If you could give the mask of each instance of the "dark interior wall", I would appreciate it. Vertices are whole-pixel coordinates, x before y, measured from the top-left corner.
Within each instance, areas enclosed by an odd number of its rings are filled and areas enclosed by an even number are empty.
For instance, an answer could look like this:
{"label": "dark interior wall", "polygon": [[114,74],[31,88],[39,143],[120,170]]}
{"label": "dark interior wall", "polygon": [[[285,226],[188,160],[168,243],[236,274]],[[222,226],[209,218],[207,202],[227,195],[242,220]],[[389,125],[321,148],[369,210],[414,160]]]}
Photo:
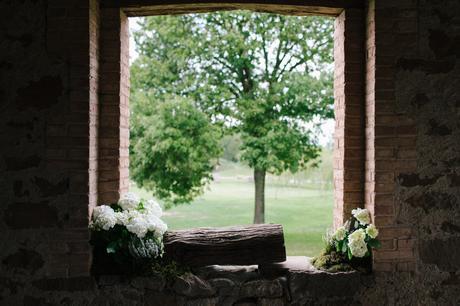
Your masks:
{"label": "dark interior wall", "polygon": [[449,303],[450,299],[446,297],[456,298],[456,305],[460,302],[460,161],[460,1],[445,1],[421,0],[419,5],[418,22],[417,51],[404,53],[397,62],[397,71],[395,80],[396,88],[395,92],[398,110],[410,113],[417,126],[417,141],[416,145],[417,171],[411,174],[398,177],[396,197],[400,203],[397,220],[413,224],[418,236],[418,256],[420,281],[428,285],[437,285],[422,291],[439,304]]}
{"label": "dark interior wall", "polygon": [[[0,240],[0,304],[29,304],[68,302],[78,298],[90,301],[99,294],[94,285],[94,279],[88,277],[90,254],[88,242],[88,205],[95,205],[97,200],[94,181],[98,174],[95,158],[98,117],[91,118],[89,110],[97,107],[97,63],[90,62],[90,52],[97,52],[97,1],[24,0],[20,1],[1,1],[3,17],[0,21]],[[397,240],[392,257],[382,258],[382,262],[390,262],[387,271],[376,273],[355,298],[364,304],[460,304],[460,52],[460,3],[455,0],[425,0],[383,1],[375,0],[375,19],[376,63],[382,64],[373,70],[376,76],[391,75],[377,80],[375,86],[394,88],[390,92],[382,90],[375,99],[380,99],[382,109],[391,104],[391,111],[414,123],[415,149],[398,156],[402,142],[393,143],[390,153],[395,155],[388,167],[399,167],[405,171],[393,171],[391,204],[394,209],[390,219],[396,227],[403,225],[409,227],[414,238],[406,245]],[[395,256],[405,256],[404,249],[411,249],[411,261],[394,261]],[[404,138],[394,129],[388,129],[395,137]],[[374,132],[383,136],[385,130],[374,128]],[[415,165],[405,166],[408,159],[415,160]],[[399,16],[396,22],[389,22],[393,16]],[[44,277],[55,279],[43,282]],[[414,267],[405,269],[409,263]]]}
{"label": "dark interior wall", "polygon": [[419,237],[418,254],[422,273],[429,273],[432,264],[446,275],[454,273],[460,269],[460,224],[459,220],[460,214],[460,1],[432,1],[424,0],[419,3],[418,36],[413,45],[416,50],[408,50],[396,61],[395,90],[397,111],[408,113],[416,123],[417,131],[417,138],[415,154],[417,162],[417,170],[410,174],[397,177],[397,189],[396,196],[400,204],[396,221],[413,224],[416,229]]}
{"label": "dark interior wall", "polygon": [[[93,157],[96,150],[94,130],[97,123],[97,109],[92,119],[89,115],[90,105],[97,106],[97,63],[90,63],[90,25],[94,28],[97,22],[88,20],[97,16],[97,1],[32,0],[28,1],[1,1],[0,6],[5,15],[0,22],[0,144],[0,229],[1,233],[0,246],[0,288],[4,288],[2,282],[21,282],[47,276],[62,277],[88,275],[91,252],[88,243],[88,204],[93,205],[96,201],[96,191],[90,187],[90,177],[96,177],[97,165]],[[92,52],[96,52],[97,39],[92,39]]]}
{"label": "dark interior wall", "polygon": [[[375,20],[375,49],[367,54],[372,57],[373,51],[375,56],[373,69],[368,69],[375,74],[375,96],[370,99],[374,101],[376,123],[371,131],[375,137],[375,214],[377,217],[379,204],[391,207],[390,213],[386,212],[381,215],[389,215],[389,220],[380,219],[384,228],[387,221],[398,235],[406,239],[385,239],[384,250],[378,253],[376,259],[387,273],[376,273],[376,282],[372,289],[363,289],[362,301],[367,304],[372,301],[384,301],[383,304],[455,305],[460,303],[460,1],[420,0],[420,1],[370,1]],[[387,176],[390,173],[389,179],[394,183],[391,189],[382,184],[388,177],[380,174],[379,169]],[[412,252],[413,260],[409,260]]]}

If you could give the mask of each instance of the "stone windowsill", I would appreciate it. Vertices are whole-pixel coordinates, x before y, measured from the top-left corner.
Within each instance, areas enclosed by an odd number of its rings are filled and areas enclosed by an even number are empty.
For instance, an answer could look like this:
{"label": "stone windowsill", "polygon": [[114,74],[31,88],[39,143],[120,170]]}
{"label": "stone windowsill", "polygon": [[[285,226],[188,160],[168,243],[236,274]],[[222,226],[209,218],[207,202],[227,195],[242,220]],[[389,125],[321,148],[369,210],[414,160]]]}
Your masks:
{"label": "stone windowsill", "polygon": [[262,266],[211,266],[195,269],[192,274],[180,276],[169,285],[160,277],[99,276],[97,282],[100,289],[105,291],[110,288],[134,288],[142,293],[144,299],[167,305],[181,305],[185,304],[198,305],[301,305],[313,303],[327,303],[332,302],[349,303],[360,287],[362,275],[358,272],[347,272],[331,273],[317,270],[310,263],[309,257],[288,257],[287,262]]}

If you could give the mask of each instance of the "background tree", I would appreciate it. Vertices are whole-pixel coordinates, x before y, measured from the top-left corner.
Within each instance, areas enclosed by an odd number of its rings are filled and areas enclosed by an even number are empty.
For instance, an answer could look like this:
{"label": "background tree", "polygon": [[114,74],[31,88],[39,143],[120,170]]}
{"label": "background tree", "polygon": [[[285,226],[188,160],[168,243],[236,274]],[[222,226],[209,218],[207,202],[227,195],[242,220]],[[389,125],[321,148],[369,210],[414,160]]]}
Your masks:
{"label": "background tree", "polygon": [[165,200],[167,204],[187,203],[202,192],[204,186],[212,177],[212,172],[216,161],[221,152],[219,144],[220,131],[210,123],[206,115],[194,107],[193,103],[185,98],[177,97],[168,99],[162,103],[156,105],[154,114],[143,117],[141,125],[145,127],[139,136],[140,141],[135,141],[132,148],[135,153],[132,157],[132,178],[142,186],[154,191],[156,195]]}
{"label": "background tree", "polygon": [[[226,133],[238,133],[241,138],[241,157],[254,171],[255,193],[255,204],[254,223],[264,223],[265,176],[267,172],[277,174],[287,171],[296,172],[309,166],[319,154],[319,147],[309,124],[315,120],[333,117],[332,76],[332,20],[320,17],[301,17],[245,12],[224,12],[196,15],[149,17],[140,22],[141,30],[134,34],[140,56],[132,66],[133,90],[133,104],[137,105],[136,96],[140,91],[145,98],[140,100],[155,104],[165,100],[164,96],[173,94],[191,99],[196,107],[206,114],[213,125],[218,126]],[[134,122],[133,129],[139,128]]]}

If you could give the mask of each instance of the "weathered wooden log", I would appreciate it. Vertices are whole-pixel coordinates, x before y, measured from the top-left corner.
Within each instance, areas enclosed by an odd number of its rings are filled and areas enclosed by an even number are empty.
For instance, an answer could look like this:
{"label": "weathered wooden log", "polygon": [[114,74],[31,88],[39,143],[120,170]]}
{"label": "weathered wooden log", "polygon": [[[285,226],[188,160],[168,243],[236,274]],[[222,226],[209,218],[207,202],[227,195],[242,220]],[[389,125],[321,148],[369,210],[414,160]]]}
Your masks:
{"label": "weathered wooden log", "polygon": [[165,256],[182,264],[193,267],[212,265],[248,265],[281,262],[286,261],[286,254],[284,242],[283,229],[281,225],[277,224],[258,224],[260,225],[241,226],[217,228],[200,228],[167,232],[164,238]]}

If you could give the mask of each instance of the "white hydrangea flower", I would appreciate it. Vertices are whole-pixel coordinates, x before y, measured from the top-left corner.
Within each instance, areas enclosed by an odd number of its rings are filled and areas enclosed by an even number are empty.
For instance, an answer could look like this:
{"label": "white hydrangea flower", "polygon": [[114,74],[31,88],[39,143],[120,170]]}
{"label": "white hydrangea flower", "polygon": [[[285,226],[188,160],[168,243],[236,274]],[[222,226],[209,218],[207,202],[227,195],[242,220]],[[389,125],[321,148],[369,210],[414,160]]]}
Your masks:
{"label": "white hydrangea flower", "polygon": [[367,245],[365,241],[366,234],[364,230],[362,229],[358,229],[349,235],[348,240],[349,240],[348,245],[350,249],[352,255],[356,257],[364,257],[368,249],[367,250]]}
{"label": "white hydrangea flower", "polygon": [[333,235],[333,239],[340,241],[344,239],[346,235],[346,230],[344,226],[342,226],[338,228],[337,229]]}
{"label": "white hydrangea flower", "polygon": [[165,233],[167,229],[167,225],[161,219],[156,216],[152,214],[149,214],[144,216],[148,227],[148,231],[154,232],[155,237],[162,237],[164,233]]}
{"label": "white hydrangea flower", "polygon": [[372,239],[373,237],[373,239],[377,237],[379,233],[378,229],[376,228],[374,224],[370,224],[366,229],[366,231],[367,235],[369,235]]}
{"label": "white hydrangea flower", "polygon": [[123,211],[119,212],[115,212],[116,220],[117,218],[116,224],[121,225],[126,225],[128,222],[129,216],[128,211]]}
{"label": "white hydrangea flower", "polygon": [[108,230],[113,227],[117,224],[117,219],[114,211],[110,206],[104,205],[100,205],[102,206],[98,206],[93,209],[93,226],[97,228],[101,228],[104,230]]}
{"label": "white hydrangea flower", "polygon": [[352,210],[352,215],[363,225],[369,224],[370,222],[370,215],[368,210],[366,209],[357,208]]}
{"label": "white hydrangea flower", "polygon": [[136,214],[134,211],[129,213],[128,216],[127,220],[125,224],[127,230],[132,233],[136,235],[137,237],[142,238],[147,234],[148,230],[148,224],[146,221],[145,216],[141,214]]}
{"label": "white hydrangea flower", "polygon": [[137,208],[140,202],[140,199],[137,194],[129,192],[130,193],[125,193],[120,199],[118,202],[118,205],[124,210],[132,210]]}
{"label": "white hydrangea flower", "polygon": [[124,225],[128,231],[134,234],[139,238],[144,238],[148,232],[153,232],[155,236],[162,237],[167,229],[167,225],[159,218],[162,214],[162,210],[159,204],[153,200],[150,200],[144,203],[144,210],[138,210],[140,199],[135,193],[127,193],[120,199],[118,203],[124,211],[118,212],[114,212],[114,216],[115,224]]}
{"label": "white hydrangea flower", "polygon": [[361,242],[349,243],[348,246],[350,249],[351,254],[356,257],[358,257],[360,258],[365,256],[368,250],[366,243],[363,241]]}
{"label": "white hydrangea flower", "polygon": [[147,214],[152,214],[156,216],[157,217],[161,217],[163,213],[161,206],[155,201],[155,200],[151,199],[147,201],[144,206],[145,209]]}
{"label": "white hydrangea flower", "polygon": [[349,235],[349,241],[364,241],[364,240],[366,236],[365,231],[363,229],[359,229],[357,230],[356,230]]}

